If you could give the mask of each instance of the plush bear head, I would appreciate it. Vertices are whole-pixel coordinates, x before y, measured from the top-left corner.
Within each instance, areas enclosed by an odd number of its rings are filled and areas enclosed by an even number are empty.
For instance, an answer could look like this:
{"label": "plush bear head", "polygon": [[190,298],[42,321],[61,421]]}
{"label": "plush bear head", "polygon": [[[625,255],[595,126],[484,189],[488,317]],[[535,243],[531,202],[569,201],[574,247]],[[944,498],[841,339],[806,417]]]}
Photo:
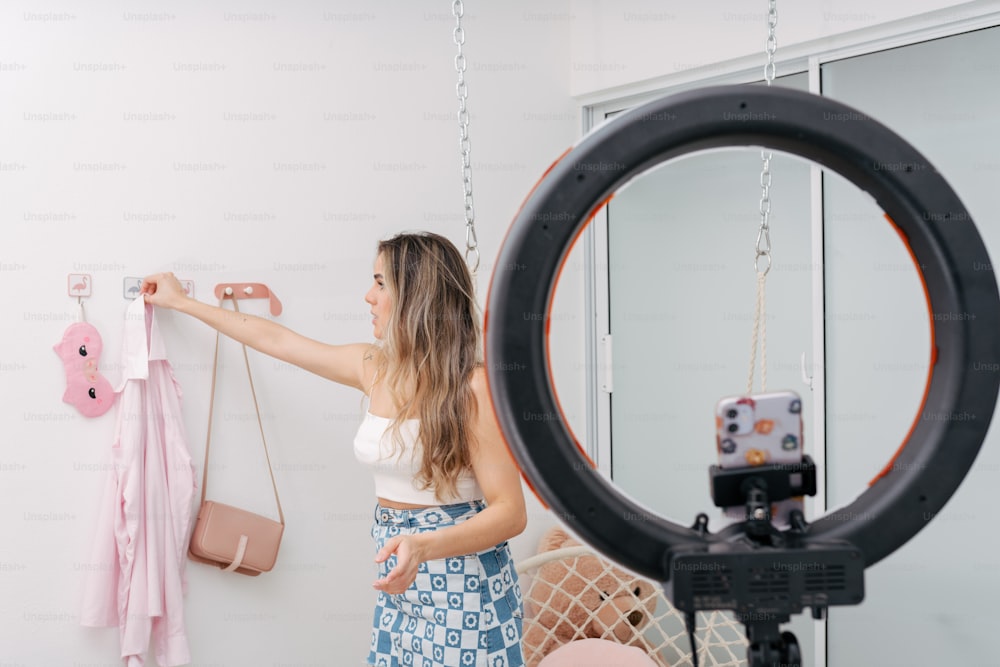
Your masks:
{"label": "plush bear head", "polygon": [[[530,620],[524,634],[525,657],[529,667],[535,667],[543,657],[560,646],[575,640],[587,638],[601,638],[650,651],[642,632],[654,615],[658,597],[654,584],[610,564],[582,548],[579,552],[546,562],[537,569],[525,599]],[[581,547],[580,543],[559,527],[553,527],[543,536],[539,548],[540,553],[568,547]]]}

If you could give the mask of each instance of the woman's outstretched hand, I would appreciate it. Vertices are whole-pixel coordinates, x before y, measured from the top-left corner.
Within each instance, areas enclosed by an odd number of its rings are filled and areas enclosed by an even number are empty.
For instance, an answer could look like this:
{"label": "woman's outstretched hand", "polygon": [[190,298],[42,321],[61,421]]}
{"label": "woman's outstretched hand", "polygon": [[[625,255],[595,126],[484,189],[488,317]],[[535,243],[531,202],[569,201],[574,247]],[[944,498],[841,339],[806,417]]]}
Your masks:
{"label": "woman's outstretched hand", "polygon": [[402,535],[390,538],[378,552],[375,558],[376,563],[381,563],[387,561],[391,555],[395,554],[397,558],[396,566],[383,578],[376,580],[373,584],[373,588],[391,594],[400,594],[407,590],[415,581],[420,563],[424,560],[421,554],[421,548],[415,535]]}
{"label": "woman's outstretched hand", "polygon": [[157,306],[171,309],[176,308],[188,297],[178,279],[170,272],[147,275],[141,282],[140,293],[144,295],[145,302]]}

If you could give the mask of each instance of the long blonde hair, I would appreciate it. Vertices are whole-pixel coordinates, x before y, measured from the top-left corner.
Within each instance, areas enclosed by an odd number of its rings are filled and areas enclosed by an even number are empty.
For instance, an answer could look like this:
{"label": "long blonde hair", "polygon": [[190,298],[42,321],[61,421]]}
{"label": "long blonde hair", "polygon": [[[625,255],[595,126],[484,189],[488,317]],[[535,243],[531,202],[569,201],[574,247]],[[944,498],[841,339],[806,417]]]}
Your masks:
{"label": "long blonde hair", "polygon": [[422,489],[433,488],[438,501],[456,497],[458,476],[471,468],[471,449],[475,436],[472,426],[477,413],[477,403],[471,384],[473,372],[481,362],[481,330],[471,274],[459,251],[449,240],[437,234],[424,232],[400,234],[378,244],[384,277],[392,299],[390,318],[383,331],[379,370],[399,411],[392,425],[393,440],[400,443],[399,428],[404,419],[419,419],[419,439],[424,453],[416,484]]}

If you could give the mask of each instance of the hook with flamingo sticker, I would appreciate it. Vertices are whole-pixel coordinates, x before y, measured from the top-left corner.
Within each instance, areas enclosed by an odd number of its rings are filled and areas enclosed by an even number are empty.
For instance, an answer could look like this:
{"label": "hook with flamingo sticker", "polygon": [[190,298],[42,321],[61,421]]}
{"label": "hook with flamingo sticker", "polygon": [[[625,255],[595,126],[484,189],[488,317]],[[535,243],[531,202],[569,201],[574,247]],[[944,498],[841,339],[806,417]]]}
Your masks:
{"label": "hook with flamingo sticker", "polygon": [[63,401],[74,406],[86,417],[96,417],[105,413],[114,404],[115,394],[110,383],[98,370],[99,358],[103,348],[103,343],[100,335],[94,326],[86,322],[82,298],[91,296],[92,280],[88,274],[70,274],[68,278],[68,296],[76,297],[80,307],[80,321],[71,324],[65,331],[61,341],[52,347],[63,362],[66,378],[66,389],[63,395]]}
{"label": "hook with flamingo sticker", "polygon": [[68,274],[68,295],[77,297],[78,299],[91,296],[92,288],[91,276],[88,274]]}
{"label": "hook with flamingo sticker", "polygon": [[[126,300],[131,301],[138,297],[141,291],[142,277],[134,276],[128,276],[123,279],[123,296]],[[187,296],[194,297],[194,281],[190,280],[179,280],[183,290]]]}

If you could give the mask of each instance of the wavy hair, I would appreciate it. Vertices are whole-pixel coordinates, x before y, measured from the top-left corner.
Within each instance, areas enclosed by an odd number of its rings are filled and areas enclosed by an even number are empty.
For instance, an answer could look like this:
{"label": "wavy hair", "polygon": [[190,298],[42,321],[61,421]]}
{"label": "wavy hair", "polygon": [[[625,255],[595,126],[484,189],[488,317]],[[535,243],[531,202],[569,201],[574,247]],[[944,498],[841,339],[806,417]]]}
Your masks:
{"label": "wavy hair", "polygon": [[471,382],[472,374],[481,362],[481,330],[471,274],[458,249],[447,238],[428,232],[400,234],[379,243],[377,249],[382,258],[383,274],[392,299],[390,318],[383,331],[379,370],[383,371],[389,392],[399,409],[391,428],[396,446],[402,444],[398,429],[405,419],[418,419],[423,458],[416,483],[421,489],[433,488],[438,500],[457,497],[457,480],[461,473],[471,468],[471,448],[475,436],[471,425],[476,415],[477,405]]}

